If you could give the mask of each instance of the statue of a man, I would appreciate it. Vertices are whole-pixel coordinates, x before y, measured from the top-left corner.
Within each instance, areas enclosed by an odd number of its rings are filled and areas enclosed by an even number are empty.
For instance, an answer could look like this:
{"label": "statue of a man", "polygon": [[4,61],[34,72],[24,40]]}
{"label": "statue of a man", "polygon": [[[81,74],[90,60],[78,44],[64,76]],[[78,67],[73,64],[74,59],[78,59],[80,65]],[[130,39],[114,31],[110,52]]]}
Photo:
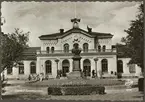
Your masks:
{"label": "statue of a man", "polygon": [[78,44],[76,42],[73,47],[75,48],[72,49],[72,53],[75,55],[73,56],[79,56],[81,52],[81,49],[80,49]]}

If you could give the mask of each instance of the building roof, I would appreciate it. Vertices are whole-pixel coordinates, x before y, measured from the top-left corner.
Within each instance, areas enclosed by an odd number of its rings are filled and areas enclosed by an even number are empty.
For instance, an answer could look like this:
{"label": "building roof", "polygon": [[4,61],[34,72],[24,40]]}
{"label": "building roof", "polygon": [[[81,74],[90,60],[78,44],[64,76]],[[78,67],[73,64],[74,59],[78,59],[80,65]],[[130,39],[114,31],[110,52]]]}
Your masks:
{"label": "building roof", "polygon": [[39,48],[41,47],[29,47],[25,49],[23,53],[23,60],[36,60],[36,51],[41,49]]}
{"label": "building roof", "polygon": [[108,33],[93,32],[91,32],[93,31],[89,32],[79,28],[73,28],[71,29],[66,31],[62,33],[61,32],[50,34],[45,35],[41,35],[39,38],[41,39],[39,40],[51,40],[61,38],[66,36],[72,33],[81,33],[87,35],[85,36],[94,37],[106,37],[111,38],[114,36],[112,34]]}

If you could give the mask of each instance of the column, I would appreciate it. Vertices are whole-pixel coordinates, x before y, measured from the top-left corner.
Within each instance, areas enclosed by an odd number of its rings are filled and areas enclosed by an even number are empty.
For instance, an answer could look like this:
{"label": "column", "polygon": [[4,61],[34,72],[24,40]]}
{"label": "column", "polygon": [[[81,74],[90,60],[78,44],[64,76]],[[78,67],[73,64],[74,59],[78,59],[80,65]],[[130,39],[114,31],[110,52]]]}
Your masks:
{"label": "column", "polygon": [[97,72],[98,67],[97,69],[97,64],[98,58],[94,58],[95,64],[95,70],[96,76],[94,77],[98,77],[98,72],[97,74],[98,70]]}
{"label": "column", "polygon": [[52,77],[55,78],[56,78],[57,74],[57,65],[55,61],[56,60],[51,59],[52,65],[51,64],[52,72]]}
{"label": "column", "polygon": [[37,58],[36,69],[36,73],[39,74],[40,73],[41,63],[39,58]]}
{"label": "column", "polygon": [[102,71],[101,65],[101,61],[102,60],[98,59],[97,64],[97,74],[100,79]]}
{"label": "column", "polygon": [[84,59],[81,59],[80,64],[81,69],[83,72],[83,63]]}
{"label": "column", "polygon": [[56,64],[57,73],[56,78],[59,78],[58,73],[58,67],[59,59],[57,59],[55,60]]}
{"label": "column", "polygon": [[71,73],[73,70],[73,60],[71,59],[69,59],[70,67],[69,71],[70,70]]}
{"label": "column", "polygon": [[90,59],[91,64],[90,62],[91,66],[90,64],[91,68],[91,78],[92,76],[92,71],[95,70],[95,64],[94,59]]}
{"label": "column", "polygon": [[61,70],[62,70],[62,60],[61,58],[58,64],[59,65],[58,69]]}

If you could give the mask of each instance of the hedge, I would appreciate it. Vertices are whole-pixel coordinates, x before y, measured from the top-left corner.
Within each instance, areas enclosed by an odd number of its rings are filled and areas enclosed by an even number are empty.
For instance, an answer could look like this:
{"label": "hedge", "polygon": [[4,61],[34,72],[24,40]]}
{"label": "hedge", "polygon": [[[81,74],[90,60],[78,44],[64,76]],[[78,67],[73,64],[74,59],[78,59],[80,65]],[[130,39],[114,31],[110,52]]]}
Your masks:
{"label": "hedge", "polygon": [[61,86],[54,86],[48,87],[48,95],[82,95],[97,94],[105,94],[105,87],[104,86],[100,86],[86,85],[63,85]]}

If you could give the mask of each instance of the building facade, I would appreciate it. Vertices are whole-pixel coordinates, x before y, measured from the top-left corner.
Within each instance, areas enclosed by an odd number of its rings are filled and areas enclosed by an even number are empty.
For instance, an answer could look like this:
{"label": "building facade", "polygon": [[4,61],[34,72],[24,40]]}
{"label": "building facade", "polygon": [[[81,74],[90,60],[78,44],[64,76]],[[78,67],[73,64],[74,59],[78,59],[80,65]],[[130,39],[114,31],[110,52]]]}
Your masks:
{"label": "building facade", "polygon": [[73,65],[73,61],[72,59],[73,55],[71,51],[76,43],[77,44],[78,44],[82,51],[81,52],[80,56],[82,57],[80,63],[80,67],[82,71],[82,72],[86,73],[87,78],[88,77],[92,77],[92,73],[93,69],[97,74],[97,77],[116,77],[118,72],[123,74],[121,75],[128,76],[138,76],[141,71],[141,68],[135,66],[135,72],[134,70],[130,72],[128,67],[127,64],[128,63],[130,59],[128,58],[118,58],[116,48],[112,45],[112,41],[113,35],[109,33],[104,33],[94,32],[93,33],[92,28],[87,27],[87,30],[82,30],[79,26],[80,19],[75,18],[71,20],[71,21],[73,25],[71,29],[66,31],[63,30],[65,29],[60,29],[60,32],[52,34],[44,35],[40,36],[39,38],[41,41],[41,46],[39,47],[33,47],[29,48],[25,51],[24,52],[24,59],[14,67],[4,71],[5,77],[8,78],[12,78],[27,79],[30,74],[36,75],[42,73],[44,74],[45,78],[56,78],[59,69],[62,73],[62,77],[66,77],[71,71],[72,73]]}

